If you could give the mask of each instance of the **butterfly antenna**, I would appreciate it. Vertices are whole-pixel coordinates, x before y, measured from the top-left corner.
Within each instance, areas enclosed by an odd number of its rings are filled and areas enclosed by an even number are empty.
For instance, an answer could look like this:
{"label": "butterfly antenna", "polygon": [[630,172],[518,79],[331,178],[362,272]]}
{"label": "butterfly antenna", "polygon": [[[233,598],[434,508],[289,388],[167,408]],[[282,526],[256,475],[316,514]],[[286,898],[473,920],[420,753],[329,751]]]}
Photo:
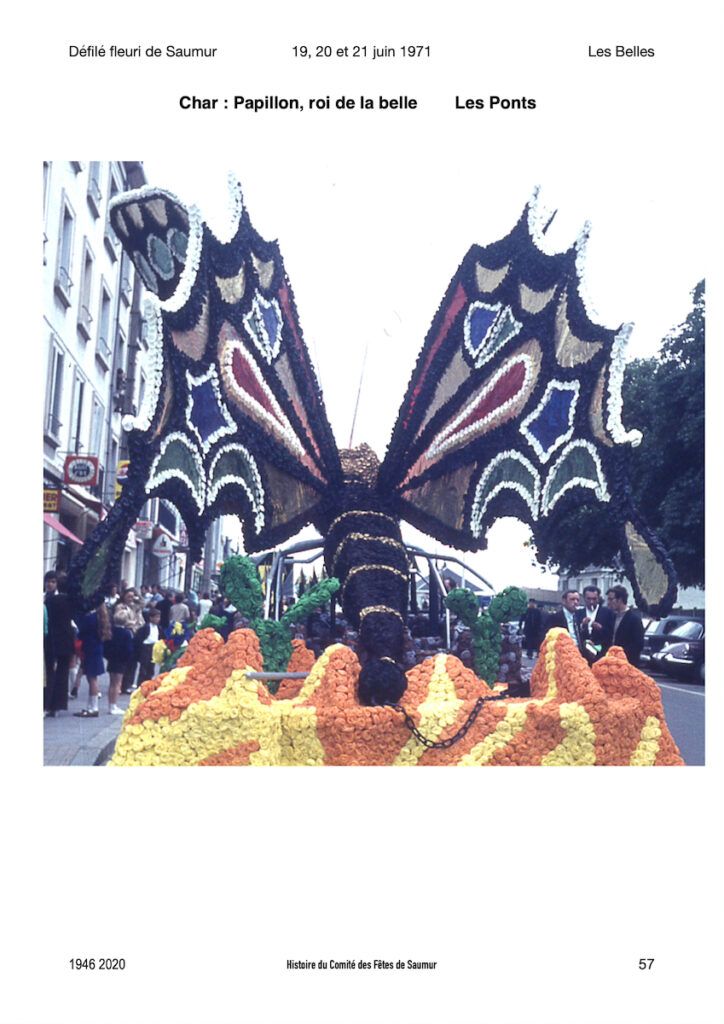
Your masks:
{"label": "butterfly antenna", "polygon": [[356,400],[353,416],[348,447],[353,448],[353,437],[359,405],[362,387],[368,348],[368,343],[367,343],[364,351]]}

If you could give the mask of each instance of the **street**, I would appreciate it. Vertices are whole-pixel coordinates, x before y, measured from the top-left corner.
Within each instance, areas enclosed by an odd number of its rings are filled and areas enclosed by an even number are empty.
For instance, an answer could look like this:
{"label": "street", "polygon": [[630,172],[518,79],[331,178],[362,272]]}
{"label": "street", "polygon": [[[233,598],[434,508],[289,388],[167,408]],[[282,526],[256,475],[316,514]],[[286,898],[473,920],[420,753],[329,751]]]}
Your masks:
{"label": "street", "polygon": [[705,765],[705,686],[676,679],[651,670],[648,674],[658,683],[661,692],[667,724],[684,760],[687,765]]}

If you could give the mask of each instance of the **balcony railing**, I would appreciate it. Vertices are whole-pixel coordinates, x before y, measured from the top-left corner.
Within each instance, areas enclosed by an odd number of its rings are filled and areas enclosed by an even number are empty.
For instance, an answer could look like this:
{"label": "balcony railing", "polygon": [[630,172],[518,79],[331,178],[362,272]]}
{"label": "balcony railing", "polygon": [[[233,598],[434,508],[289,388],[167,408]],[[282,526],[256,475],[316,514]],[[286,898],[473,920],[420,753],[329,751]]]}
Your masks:
{"label": "balcony railing", "polygon": [[73,283],[67,268],[61,265],[57,269],[55,281],[55,290],[58,295],[66,306],[69,306],[71,302],[71,291]]}
{"label": "balcony railing", "polygon": [[89,339],[91,335],[91,326],[93,321],[93,317],[90,311],[86,305],[82,305],[79,310],[78,317],[78,331],[87,339]]}
{"label": "balcony railing", "polygon": [[99,336],[98,338],[96,350],[96,357],[102,364],[106,370],[110,369],[112,355],[112,351],[107,339],[103,336]]}

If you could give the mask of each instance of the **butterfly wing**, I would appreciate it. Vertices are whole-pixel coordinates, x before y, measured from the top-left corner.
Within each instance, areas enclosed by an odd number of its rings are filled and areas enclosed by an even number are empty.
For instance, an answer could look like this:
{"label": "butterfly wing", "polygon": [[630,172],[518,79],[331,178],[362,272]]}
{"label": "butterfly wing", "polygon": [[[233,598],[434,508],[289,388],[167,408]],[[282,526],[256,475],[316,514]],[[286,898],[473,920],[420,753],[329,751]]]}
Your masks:
{"label": "butterfly wing", "polygon": [[293,296],[277,244],[265,241],[253,228],[239,194],[231,240],[223,242],[213,234],[194,207],[187,208],[169,193],[145,188],[116,198],[111,209],[111,223],[152,297],[146,313],[151,374],[146,401],[138,416],[123,424],[129,431],[130,468],[120,499],[84,545],[71,570],[71,589],[84,607],[93,604],[116,573],[128,532],[148,498],[162,497],[176,505],[187,527],[191,559],[199,558],[206,528],[220,514],[237,514],[242,522],[246,550],[256,551],[279,544],[315,518],[331,485],[341,482],[339,458],[314,371],[304,342]]}
{"label": "butterfly wing", "polygon": [[395,495],[399,515],[445,544],[464,550],[484,549],[486,532],[496,519],[509,515],[527,522],[541,545],[549,530],[564,529],[567,511],[580,501],[593,502],[619,525],[621,551],[640,606],[670,607],[676,593],[674,569],[664,550],[631,503],[621,448],[641,441],[639,432],[625,430],[621,421],[621,391],[628,326],[614,331],[592,322],[581,294],[580,272],[583,239],[565,253],[550,254],[541,250],[534,226],[534,208],[529,206],[511,233],[500,242],[470,249],[452,280],[432,324],[410,382],[379,477],[381,490]]}

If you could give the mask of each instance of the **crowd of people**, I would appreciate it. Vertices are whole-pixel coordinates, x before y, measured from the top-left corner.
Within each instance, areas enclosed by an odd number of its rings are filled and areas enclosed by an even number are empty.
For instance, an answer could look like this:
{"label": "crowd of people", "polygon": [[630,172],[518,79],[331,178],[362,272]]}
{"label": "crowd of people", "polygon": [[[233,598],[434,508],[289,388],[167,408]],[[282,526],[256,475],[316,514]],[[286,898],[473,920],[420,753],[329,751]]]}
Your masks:
{"label": "crowd of people", "polygon": [[200,598],[192,591],[187,594],[142,584],[139,590],[123,582],[111,585],[107,595],[96,607],[74,621],[63,574],[51,571],[44,575],[44,713],[51,717],[68,709],[68,700],[78,699],[83,679],[87,681],[87,702],[85,707],[73,714],[80,718],[98,717],[100,696],[99,678],[108,672],[108,713],[112,715],[124,714],[118,703],[120,693],[129,693],[156,674],[157,667],[152,659],[154,646],[175,623],[190,624],[216,609],[227,618],[229,602],[218,596],[216,605],[208,592]]}
{"label": "crowd of people", "polygon": [[582,597],[577,590],[566,590],[562,595],[560,608],[546,616],[532,597],[528,602],[528,607],[520,621],[527,657],[533,658],[547,630],[556,627],[566,629],[590,665],[603,657],[612,645],[622,647],[630,664],[638,665],[644,642],[644,627],[640,613],[628,604],[629,596],[627,589],[619,584],[607,590],[606,605],[602,602],[601,590],[596,586],[590,585],[583,588]]}
{"label": "crowd of people", "polygon": [[[100,677],[108,673],[108,714],[123,715],[118,703],[120,693],[130,693],[158,671],[153,659],[154,645],[178,623],[185,628],[203,621],[208,614],[215,616],[214,627],[226,639],[231,631],[248,625],[231,601],[221,593],[197,595],[144,585],[137,589],[122,582],[111,586],[106,597],[93,609],[74,622],[63,574],[48,571],[45,576],[44,629],[44,711],[48,717],[68,709],[68,700],[78,699],[84,678],[87,682],[87,706],[74,713],[78,717],[99,717]],[[593,585],[583,588],[582,597],[575,589],[563,592],[559,609],[547,616],[532,597],[520,622],[527,657],[534,657],[547,631],[556,626],[567,630],[587,661],[591,664],[603,656],[613,644],[622,647],[629,661],[637,666],[643,645],[644,629],[639,611],[629,606],[627,588],[617,585],[608,590],[605,605],[599,588]],[[329,643],[342,641],[355,648],[356,635],[339,615],[335,621],[318,609],[294,630],[318,656]],[[415,622],[411,622],[409,650],[404,651],[408,668],[429,654],[426,650],[417,650]]]}

